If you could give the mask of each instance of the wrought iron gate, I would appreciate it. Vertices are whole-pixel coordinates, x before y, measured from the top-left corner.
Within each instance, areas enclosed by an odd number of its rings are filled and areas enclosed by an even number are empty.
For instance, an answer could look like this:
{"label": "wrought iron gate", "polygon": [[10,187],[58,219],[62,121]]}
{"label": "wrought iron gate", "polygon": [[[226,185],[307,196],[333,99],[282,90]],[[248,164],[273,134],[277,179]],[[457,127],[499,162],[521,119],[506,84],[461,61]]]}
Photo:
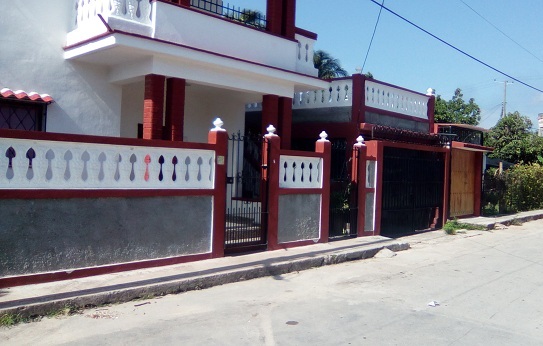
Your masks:
{"label": "wrought iron gate", "polygon": [[398,235],[428,229],[434,222],[438,228],[442,222],[440,215],[443,209],[444,165],[444,153],[422,151],[385,147],[384,152],[382,187],[381,235]]}
{"label": "wrought iron gate", "polygon": [[339,238],[356,236],[357,232],[357,224],[358,204],[356,199],[357,195],[352,187],[351,178],[348,173],[349,171],[348,158],[347,143],[346,139],[331,139],[331,162],[330,206],[329,221],[329,238]]}
{"label": "wrought iron gate", "polygon": [[227,189],[226,230],[225,239],[225,252],[239,252],[264,249],[266,245],[267,204],[265,199],[267,194],[267,186],[262,178],[263,160],[262,151],[262,144],[265,139],[261,136],[250,135],[243,135],[239,132],[229,137]]}

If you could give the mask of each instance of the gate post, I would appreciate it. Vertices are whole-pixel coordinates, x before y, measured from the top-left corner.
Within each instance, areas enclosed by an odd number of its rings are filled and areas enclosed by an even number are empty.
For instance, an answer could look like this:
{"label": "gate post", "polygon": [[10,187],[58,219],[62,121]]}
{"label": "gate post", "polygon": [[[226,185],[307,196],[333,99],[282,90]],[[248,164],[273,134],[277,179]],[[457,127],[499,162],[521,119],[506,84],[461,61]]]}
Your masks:
{"label": "gate post", "polygon": [[263,206],[263,210],[267,211],[266,218],[268,250],[274,250],[279,249],[278,242],[278,223],[279,201],[279,174],[280,146],[281,140],[279,136],[275,134],[276,129],[273,125],[269,125],[267,129],[268,133],[264,137],[266,139],[263,144],[263,162],[266,168],[263,171],[262,177],[264,186],[262,190],[265,193],[262,200]]}
{"label": "gate post", "polygon": [[315,153],[323,153],[322,184],[321,215],[321,226],[320,243],[328,242],[329,234],[329,224],[330,202],[330,188],[331,156],[331,142],[326,139],[328,135],[323,130],[320,135],[321,139],[317,140],[315,147]]}
{"label": "gate post", "polygon": [[216,155],[215,162],[215,181],[213,197],[213,213],[212,236],[212,257],[224,257],[225,228],[226,206],[226,186],[227,167],[226,167],[228,151],[228,134],[226,130],[222,129],[223,122],[219,117],[212,123],[216,126],[208,132],[208,144],[215,144],[215,151]]}
{"label": "gate post", "polygon": [[353,145],[351,179],[355,189],[358,210],[357,217],[357,236],[359,237],[364,235],[365,229],[365,219],[366,185],[366,172],[367,150],[363,137],[359,136],[357,139],[357,143]]}

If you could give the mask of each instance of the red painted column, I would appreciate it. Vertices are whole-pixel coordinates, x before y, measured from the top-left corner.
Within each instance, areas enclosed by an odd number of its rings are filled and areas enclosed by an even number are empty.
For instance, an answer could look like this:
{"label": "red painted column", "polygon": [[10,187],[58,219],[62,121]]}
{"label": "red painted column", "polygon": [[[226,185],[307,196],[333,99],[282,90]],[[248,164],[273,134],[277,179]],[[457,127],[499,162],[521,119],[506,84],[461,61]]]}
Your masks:
{"label": "red painted column", "polygon": [[449,204],[450,199],[451,177],[452,152],[452,148],[448,148],[448,149],[445,153],[445,159],[444,170],[445,168],[444,177],[443,202],[443,212],[441,213],[442,217],[443,225],[446,222],[450,215]]}
{"label": "red painted column", "polygon": [[151,74],[145,76],[144,106],[143,119],[143,139],[162,139],[163,116],[164,112],[164,102],[165,80],[165,76]]}
{"label": "red painted column", "polygon": [[267,198],[263,198],[263,203],[266,203],[264,210],[267,210],[267,232],[268,250],[275,250],[280,248],[278,244],[278,224],[279,202],[279,176],[280,148],[281,138],[274,134],[267,134],[265,137],[265,141],[263,147],[263,161],[268,169],[263,170],[263,175],[264,183],[267,184]]}
{"label": "red painted column", "polygon": [[183,141],[184,123],[185,93],[186,83],[185,79],[173,78],[168,78],[166,84],[166,101],[165,124],[165,138],[163,139],[174,141]]}
{"label": "red painted column", "polygon": [[435,113],[434,115],[435,109],[435,95],[427,95],[430,96],[427,105],[427,115],[429,122],[429,132],[432,133],[437,133],[437,128],[434,129],[434,125],[435,121],[434,119]]}
{"label": "red painted column", "polygon": [[226,228],[225,224],[226,212],[226,191],[227,187],[226,182],[227,171],[228,141],[228,135],[226,130],[217,127],[209,131],[208,136],[208,143],[215,145],[216,158],[215,167],[215,185],[213,199],[213,226],[212,253],[212,257],[224,257],[224,252],[225,232]]}
{"label": "red painted column", "polygon": [[282,0],[267,0],[266,16],[267,24],[267,31],[277,35],[281,35],[282,21]]}
{"label": "red painted column", "polygon": [[316,142],[315,149],[315,153],[323,153],[323,168],[322,177],[323,181],[322,186],[321,215],[321,233],[320,237],[319,242],[322,243],[328,242],[329,234],[329,223],[330,201],[330,183],[331,161],[331,142],[323,138]]}
{"label": "red painted column", "polygon": [[351,121],[357,125],[357,129],[360,123],[364,122],[365,116],[365,76],[361,74],[352,74],[352,100]]}
{"label": "red painted column", "polygon": [[190,7],[190,0],[179,0],[179,4],[183,6]]}
{"label": "red painted column", "polygon": [[281,135],[281,148],[287,150],[291,149],[292,117],[292,98],[283,97],[279,97],[278,101],[279,115],[278,124],[279,132]]}
{"label": "red painted column", "polygon": [[481,204],[482,194],[483,172],[483,158],[484,152],[477,152],[476,161],[475,182],[474,210],[474,216],[481,216]]}
{"label": "red painted column", "polygon": [[[261,133],[265,134],[267,132],[266,128],[270,125],[279,126],[279,96],[275,95],[264,95],[262,105],[262,114]],[[282,135],[281,131],[279,135]]]}
{"label": "red painted column", "polygon": [[295,36],[295,32],[296,26],[295,27],[296,4],[296,0],[283,0],[283,4],[282,9],[283,13],[282,18],[282,30],[281,34],[286,38],[294,40]]}
{"label": "red painted column", "polygon": [[366,185],[366,172],[367,150],[366,146],[363,142],[359,142],[353,145],[352,160],[352,169],[351,174],[353,186],[356,194],[358,211],[357,216],[357,236],[364,236],[365,220]]}

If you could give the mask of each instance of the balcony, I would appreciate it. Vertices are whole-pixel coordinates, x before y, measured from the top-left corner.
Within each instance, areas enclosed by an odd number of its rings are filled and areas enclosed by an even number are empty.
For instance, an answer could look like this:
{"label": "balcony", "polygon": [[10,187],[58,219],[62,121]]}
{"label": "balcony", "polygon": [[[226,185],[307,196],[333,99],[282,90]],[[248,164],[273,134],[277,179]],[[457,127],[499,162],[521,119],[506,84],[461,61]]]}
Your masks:
{"label": "balcony", "polygon": [[[261,78],[274,79],[283,85],[285,80],[297,90],[318,88],[322,83],[314,78],[318,72],[313,68],[312,57],[316,36],[298,29],[295,41],[266,32],[266,18],[246,10],[222,6],[222,0],[193,0],[190,7],[182,6],[171,1],[161,0],[150,2],[146,0],[76,0],[75,28],[67,34],[65,58],[114,68],[111,74],[111,82],[122,83],[135,77],[125,66],[141,70],[141,65],[153,66],[155,70],[164,69],[166,65],[179,65],[174,68],[187,69],[171,76],[192,79],[196,69],[217,70],[223,72],[227,69],[233,74],[262,74]],[[115,71],[120,65],[122,70]]]}

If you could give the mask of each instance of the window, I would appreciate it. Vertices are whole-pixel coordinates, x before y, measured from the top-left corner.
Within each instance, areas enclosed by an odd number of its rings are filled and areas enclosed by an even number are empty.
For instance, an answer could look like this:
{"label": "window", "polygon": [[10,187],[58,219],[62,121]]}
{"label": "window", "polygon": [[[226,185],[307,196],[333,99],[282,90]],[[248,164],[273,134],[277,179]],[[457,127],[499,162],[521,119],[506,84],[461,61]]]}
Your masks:
{"label": "window", "polygon": [[46,116],[46,103],[41,102],[25,101],[18,100],[0,99],[0,129],[15,129],[31,131],[45,131]]}
{"label": "window", "polygon": [[47,106],[55,101],[49,94],[39,94],[35,92],[26,92],[22,90],[18,90],[14,91],[8,88],[4,88],[0,90],[0,129],[14,129],[32,131],[46,131],[46,116]]}

